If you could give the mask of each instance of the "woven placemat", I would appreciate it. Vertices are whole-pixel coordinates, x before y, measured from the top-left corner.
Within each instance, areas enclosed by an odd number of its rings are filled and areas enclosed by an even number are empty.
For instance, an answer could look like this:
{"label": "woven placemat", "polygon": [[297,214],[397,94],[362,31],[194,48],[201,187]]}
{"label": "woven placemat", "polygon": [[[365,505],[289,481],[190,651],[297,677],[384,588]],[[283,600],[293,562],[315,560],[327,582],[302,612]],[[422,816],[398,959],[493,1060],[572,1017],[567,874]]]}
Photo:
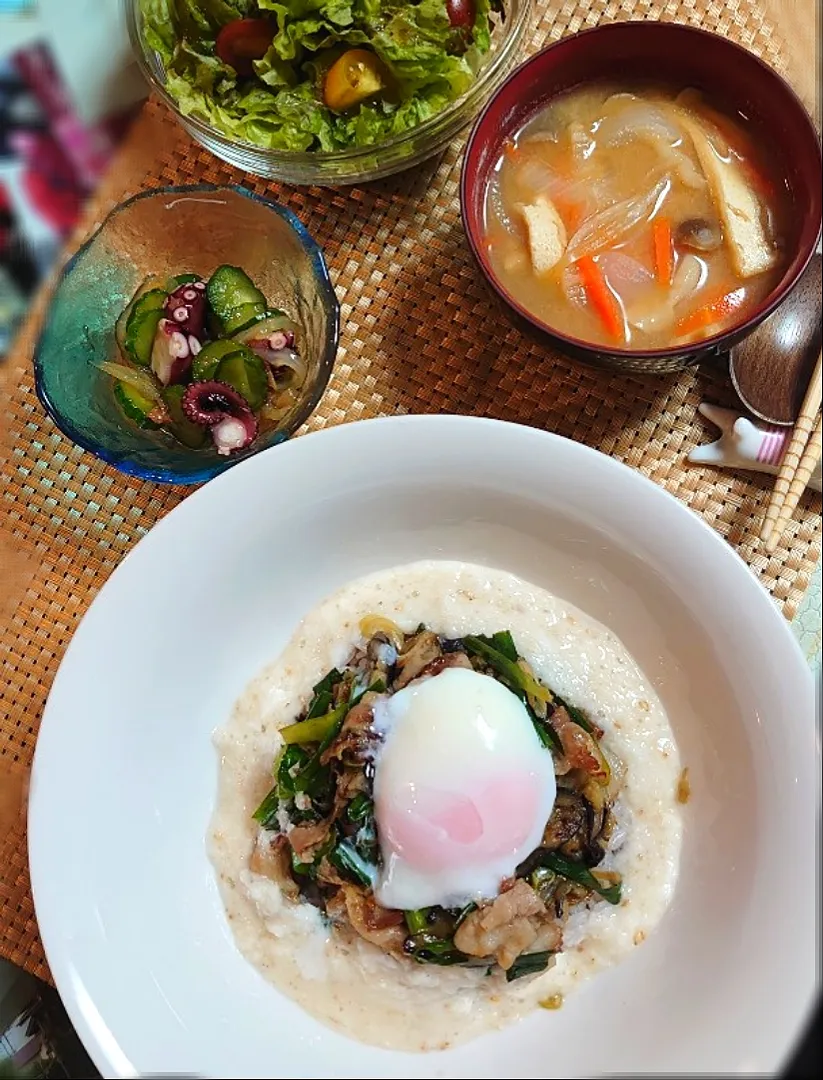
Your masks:
{"label": "woven placemat", "polygon": [[[274,195],[296,212],[325,250],[342,306],[342,339],[338,363],[328,391],[306,430],[377,415],[412,412],[471,413],[530,424],[584,442],[641,470],[700,514],[739,551],[790,618],[802,596],[820,549],[819,498],[807,495],[776,555],[768,558],[754,540],[771,486],[770,480],[686,466],[686,453],[705,436],[695,408],[703,398],[731,405],[735,401],[721,373],[688,373],[664,379],[620,377],[578,367],[534,345],[490,312],[489,297],[472,264],[461,230],[457,194],[462,141],[416,172],[353,190],[290,189],[239,174],[190,142],[158,103],[148,104],[90,210],[81,234],[96,226],[115,202],[145,187],[191,182],[238,183]],[[0,556],[7,578],[0,583],[0,777],[24,790],[46,694],[71,635],[98,589],[132,545],[186,494],[186,490],[150,485],[123,476],[69,444],[45,417],[32,390],[30,358],[46,299],[45,289],[6,367],[7,459],[0,474]],[[788,52],[768,15],[780,22],[779,0],[715,3],[704,0],[540,1],[531,49],[602,21],[630,18],[676,19],[718,31],[748,47],[791,76],[811,108],[814,83],[814,1],[785,0],[793,36],[799,24],[805,33],[800,54]],[[12,810],[11,820],[0,821],[0,955],[48,978],[29,891],[23,818]]]}

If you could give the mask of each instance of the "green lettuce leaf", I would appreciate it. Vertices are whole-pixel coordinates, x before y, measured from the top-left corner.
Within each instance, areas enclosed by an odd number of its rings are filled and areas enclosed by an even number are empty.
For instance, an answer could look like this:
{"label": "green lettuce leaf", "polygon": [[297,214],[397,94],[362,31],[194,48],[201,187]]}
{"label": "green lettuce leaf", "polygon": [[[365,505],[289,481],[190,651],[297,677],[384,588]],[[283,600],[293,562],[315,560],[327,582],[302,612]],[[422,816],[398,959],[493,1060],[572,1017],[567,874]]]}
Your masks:
{"label": "green lettuce leaf", "polygon": [[352,0],[352,8],[355,20],[359,24],[374,25],[380,17],[382,13],[384,5],[384,0]]}
{"label": "green lettuce leaf", "polygon": [[368,44],[368,35],[363,28],[356,28],[351,0],[292,0],[287,5],[280,0],[259,0],[261,11],[272,11],[278,31],[274,38],[274,50],[285,60],[301,60],[306,52],[315,52],[339,43]]}
{"label": "green lettuce leaf", "polygon": [[176,38],[175,26],[172,20],[171,0],[143,0],[142,7],[144,34],[148,46],[158,53],[164,66],[168,65],[173,54]]}
{"label": "green lettuce leaf", "polygon": [[491,46],[491,0],[475,0],[475,18],[472,35],[474,48],[481,54],[488,52]]}
{"label": "green lettuce leaf", "polygon": [[[444,0],[141,0],[147,43],[159,53],[167,73],[167,88],[184,114],[201,118],[223,133],[268,149],[299,150],[373,146],[412,129],[442,110],[471,87],[482,57],[490,48],[490,10],[497,0],[476,0],[476,18],[470,40],[450,27]],[[348,48],[357,46],[374,50],[392,75],[392,86],[384,99],[368,102],[344,116],[335,115],[322,104],[322,84],[328,67]],[[270,17],[274,32],[272,44],[266,55],[254,63],[256,79],[243,81],[214,55],[214,41],[220,28],[234,18]]]}
{"label": "green lettuce leaf", "polygon": [[253,63],[254,70],[258,77],[268,86],[273,88],[281,86],[286,87],[291,87],[295,85],[298,77],[294,66],[280,56],[273,44],[262,59]]}
{"label": "green lettuce leaf", "polygon": [[[333,150],[338,146],[334,131],[334,120],[331,113],[317,98],[312,85],[307,82],[292,89],[280,91],[275,100],[275,114],[281,124],[279,139],[274,145],[287,149],[295,149],[295,143],[313,135],[320,149],[325,150]],[[310,137],[309,142],[300,148],[306,149],[313,143]]]}
{"label": "green lettuce leaf", "polygon": [[258,14],[257,10],[259,6],[256,0],[223,0],[224,6],[235,12],[234,18],[242,18],[254,16]]}
{"label": "green lettuce leaf", "polygon": [[290,22],[299,22],[310,16],[319,17],[331,24],[345,27],[351,25],[353,19],[352,0],[287,0],[258,0],[258,6],[261,11],[271,11],[275,13],[277,23],[281,29]]}
{"label": "green lettuce leaf", "polygon": [[171,4],[172,20],[179,39],[199,43],[207,41],[213,42],[216,36],[216,28],[201,5],[200,0],[172,0]]}
{"label": "green lettuce leaf", "polygon": [[[256,13],[256,0],[140,0],[148,43],[164,56],[172,51],[176,40],[184,38],[192,42],[214,41],[221,27],[230,22]],[[164,47],[159,49],[158,42]]]}
{"label": "green lettuce leaf", "polygon": [[431,86],[396,107],[377,102],[362,106],[358,111],[349,117],[338,118],[343,145],[363,147],[377,144],[410,130],[440,112],[451,99],[446,91],[436,86]]}
{"label": "green lettuce leaf", "polygon": [[237,76],[234,69],[224,64],[216,56],[200,51],[184,39],[176,45],[172,64],[174,75],[185,78],[192,88],[219,99],[234,89],[237,83]]}
{"label": "green lettuce leaf", "polygon": [[235,20],[257,14],[255,0],[193,0],[194,4],[200,9],[212,28],[216,30]]}
{"label": "green lettuce leaf", "polygon": [[461,40],[450,27],[444,0],[421,0],[417,5],[401,4],[392,9],[384,4],[383,18],[373,26],[370,44],[391,72],[397,83],[402,97],[407,98],[426,87],[440,85],[440,92],[446,92],[448,100],[458,97],[467,90],[475,74],[459,51]]}
{"label": "green lettuce leaf", "polygon": [[307,18],[298,22],[288,23],[274,36],[273,48],[285,60],[300,61],[304,59],[307,52],[312,53],[329,48],[339,43],[355,45],[368,43],[368,37],[364,32],[353,27],[343,30],[320,18]]}
{"label": "green lettuce leaf", "polygon": [[262,86],[256,86],[246,92],[230,91],[222,94],[220,101],[213,95],[194,86],[184,78],[175,76],[168,80],[168,90],[177,100],[183,115],[194,115],[204,119],[225,134],[265,148],[284,150],[306,150],[312,147],[327,150],[335,149],[339,145],[334,132],[334,121],[330,113],[317,99],[312,86],[307,83],[294,88],[287,88],[274,92]]}

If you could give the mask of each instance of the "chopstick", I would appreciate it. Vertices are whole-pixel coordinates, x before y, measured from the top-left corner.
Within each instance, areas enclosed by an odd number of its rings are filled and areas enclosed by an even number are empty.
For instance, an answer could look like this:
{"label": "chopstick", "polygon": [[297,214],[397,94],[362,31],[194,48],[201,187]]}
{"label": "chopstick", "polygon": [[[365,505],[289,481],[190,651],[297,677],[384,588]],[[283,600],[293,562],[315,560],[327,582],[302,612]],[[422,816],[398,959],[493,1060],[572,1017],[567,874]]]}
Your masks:
{"label": "chopstick", "polygon": [[768,544],[779,516],[782,505],[790,489],[793,478],[797,471],[807,443],[812,433],[823,396],[823,353],[818,359],[797,420],[792,437],[785,452],[768,507],[761,532],[761,539]]}
{"label": "chopstick", "polygon": [[823,415],[819,414],[815,428],[810,438],[791,483],[776,520],[766,542],[766,550],[770,553],[774,551],[782,533],[790,521],[796,507],[820,458],[823,447]]}

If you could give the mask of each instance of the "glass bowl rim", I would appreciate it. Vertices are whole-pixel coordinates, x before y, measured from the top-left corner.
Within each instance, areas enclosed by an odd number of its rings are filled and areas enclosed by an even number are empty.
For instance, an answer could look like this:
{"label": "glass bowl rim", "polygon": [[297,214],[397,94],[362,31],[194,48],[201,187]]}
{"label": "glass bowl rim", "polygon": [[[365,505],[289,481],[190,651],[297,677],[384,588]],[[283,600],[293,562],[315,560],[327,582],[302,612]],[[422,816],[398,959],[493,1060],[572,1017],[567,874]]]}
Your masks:
{"label": "glass bowl rim", "polygon": [[[106,213],[99,225],[69,258],[61,269],[50,295],[47,312],[33,351],[34,388],[41,405],[59,430],[74,443],[125,474],[144,480],[173,485],[194,485],[206,482],[244,460],[285,441],[311,416],[327,388],[337,355],[340,330],[340,307],[321,248],[295,213],[285,206],[238,185],[201,184],[162,186],[146,189],[119,202]],[[291,421],[281,429],[275,429],[270,443],[253,448],[241,456],[230,457],[197,469],[182,471],[166,466],[144,466],[136,463],[123,453],[111,449],[80,431],[53,402],[44,384],[43,345],[53,323],[55,302],[63,285],[81,258],[102,235],[113,218],[138,201],[157,196],[203,192],[218,193],[229,191],[260,204],[277,214],[294,233],[309,258],[320,298],[329,315],[329,326],[317,374],[310,393],[303,397]]]}

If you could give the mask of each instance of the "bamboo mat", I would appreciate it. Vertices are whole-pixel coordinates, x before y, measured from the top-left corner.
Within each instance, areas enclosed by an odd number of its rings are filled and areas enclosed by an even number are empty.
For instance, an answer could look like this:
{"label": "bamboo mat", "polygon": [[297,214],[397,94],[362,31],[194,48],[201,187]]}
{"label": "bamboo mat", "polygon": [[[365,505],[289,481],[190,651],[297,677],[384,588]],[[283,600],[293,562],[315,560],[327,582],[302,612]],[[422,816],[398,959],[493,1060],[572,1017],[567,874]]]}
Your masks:
{"label": "bamboo mat", "polygon": [[[284,188],[237,173],[192,144],[157,103],[147,105],[93,204],[74,245],[122,198],[146,187],[190,182],[239,183],[276,196],[296,212],[324,248],[342,306],[342,341],[337,367],[325,397],[306,430],[383,414],[415,412],[455,412],[502,418],[550,430],[593,446],[639,469],[699,513],[739,551],[788,617],[793,616],[820,551],[820,497],[807,495],[777,552],[769,558],[754,538],[771,489],[771,480],[685,465],[687,452],[707,436],[695,410],[703,398],[730,405],[735,401],[721,372],[690,372],[663,379],[614,376],[580,368],[534,345],[490,313],[489,297],[472,264],[462,235],[457,196],[462,139],[440,158],[412,173],[364,187],[336,191]],[[0,783],[17,795],[0,806],[0,955],[48,978],[29,891],[23,814],[19,810],[47,692],[72,633],[103,582],[136,541],[188,492],[126,478],[68,443],[44,416],[32,390],[31,355],[49,288],[45,288],[5,368],[5,450],[0,449],[0,767]],[[815,114],[815,0],[732,0],[727,4],[700,0],[539,0],[531,49],[602,21],[631,18],[676,19],[720,32],[755,51],[788,75]]]}

